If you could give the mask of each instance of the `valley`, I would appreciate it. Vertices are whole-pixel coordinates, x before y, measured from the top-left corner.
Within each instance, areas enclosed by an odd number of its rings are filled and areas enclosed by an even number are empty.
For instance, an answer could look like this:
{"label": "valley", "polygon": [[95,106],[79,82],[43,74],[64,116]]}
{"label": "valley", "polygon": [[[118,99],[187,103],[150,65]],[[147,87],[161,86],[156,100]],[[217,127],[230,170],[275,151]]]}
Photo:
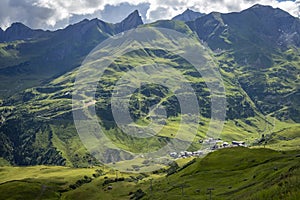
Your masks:
{"label": "valley", "polygon": [[[300,131],[300,19],[280,9],[258,4],[240,12],[203,14],[188,10],[171,20],[161,20],[144,24],[138,11],[133,12],[121,22],[113,24],[97,19],[85,20],[55,31],[33,30],[21,23],[15,23],[0,34],[0,199],[210,199],[298,199],[300,195],[299,183]],[[101,58],[85,63],[86,56],[106,50],[91,51],[98,45],[114,37],[124,37],[124,31],[154,29],[154,36],[147,38],[143,48],[133,50],[115,58],[99,77],[99,69],[91,67],[84,71],[79,67],[102,62]],[[95,152],[91,152],[78,132],[74,112],[83,110],[87,120],[92,109],[104,135],[111,141],[109,148],[102,152],[108,165],[102,165]],[[204,54],[198,57],[214,64],[201,66],[202,74],[186,58],[165,49],[144,48],[153,44],[178,44],[159,32],[159,28],[171,30],[188,36],[190,45],[201,44]],[[128,113],[133,121],[120,127],[113,112],[113,98],[128,89],[134,89],[128,98]],[[90,91],[80,84],[82,107],[74,104],[76,79],[84,72],[98,77],[93,98],[89,97]],[[158,151],[171,142],[184,146],[188,144],[187,152],[205,151],[199,156],[184,156],[172,158],[173,148],[168,149],[160,159],[144,156],[149,152]],[[190,99],[191,92],[195,95],[199,109],[196,116],[182,112],[182,106],[177,95]],[[224,122],[221,118],[214,118],[220,110],[212,110],[213,99],[226,100],[226,116]],[[134,74],[129,81],[118,82],[135,69],[142,78],[144,84],[135,88],[139,83]],[[234,141],[243,141],[245,147],[218,148],[226,143],[230,144]],[[188,83],[193,90],[183,90],[174,83]],[[155,80],[176,85],[174,91],[164,85],[149,80]],[[98,140],[91,138],[88,144],[93,147]],[[118,97],[115,106],[122,108],[122,101]],[[141,131],[149,125],[153,128],[151,132]],[[222,130],[216,134],[209,135],[210,130]],[[211,72],[219,72],[221,81]],[[119,83],[121,90],[116,93],[115,88]],[[114,52],[114,45],[106,51]],[[210,90],[215,87],[217,92]]]}

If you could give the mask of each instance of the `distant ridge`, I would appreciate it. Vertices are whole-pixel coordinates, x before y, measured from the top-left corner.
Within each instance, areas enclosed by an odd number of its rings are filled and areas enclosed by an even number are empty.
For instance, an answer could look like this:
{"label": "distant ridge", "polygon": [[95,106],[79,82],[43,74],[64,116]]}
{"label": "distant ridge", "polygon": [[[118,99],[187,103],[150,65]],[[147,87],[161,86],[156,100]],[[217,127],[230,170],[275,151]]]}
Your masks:
{"label": "distant ridge", "polygon": [[172,18],[172,20],[184,21],[185,22],[189,21],[193,21],[198,18],[204,16],[205,14],[198,12],[192,11],[194,10],[186,9],[183,13]]}
{"label": "distant ridge", "polygon": [[8,42],[16,40],[21,40],[33,38],[37,39],[38,38],[47,36],[49,33],[49,31],[38,30],[34,30],[19,22],[15,22],[8,28],[4,31],[1,28],[0,33],[0,42],[4,42],[4,41]]}
{"label": "distant ridge", "polygon": [[[110,34],[114,34],[128,30],[136,27],[143,24],[142,18],[137,10],[135,10],[119,23],[113,24],[105,22],[96,18],[91,20],[85,19],[77,23],[70,25],[65,28],[54,31],[47,31],[39,29],[32,29],[25,25],[19,22],[14,23],[4,31],[1,28],[0,33],[0,42],[9,42],[17,40],[26,40],[51,37],[56,35],[56,33],[61,33],[66,31],[69,32],[70,30],[75,31],[75,30],[82,33],[91,28],[97,26],[106,33]],[[71,33],[74,34],[76,33]]]}

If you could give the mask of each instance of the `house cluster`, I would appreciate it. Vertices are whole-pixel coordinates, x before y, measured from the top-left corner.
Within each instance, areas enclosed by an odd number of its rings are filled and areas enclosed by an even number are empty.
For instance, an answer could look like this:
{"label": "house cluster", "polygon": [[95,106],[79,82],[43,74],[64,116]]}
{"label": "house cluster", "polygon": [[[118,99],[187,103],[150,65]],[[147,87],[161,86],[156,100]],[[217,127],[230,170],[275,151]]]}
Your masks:
{"label": "house cluster", "polygon": [[193,151],[195,152],[184,151],[178,152],[180,153],[175,152],[171,152],[169,155],[173,158],[181,158],[194,157],[198,157],[208,153],[215,150],[225,148],[242,146],[246,147],[246,143],[243,141],[232,141],[231,143],[225,142],[220,139],[209,138],[207,139],[198,141],[201,143],[205,146],[208,146],[205,148],[202,149],[204,150]]}
{"label": "house cluster", "polygon": [[204,155],[204,151],[202,150],[197,150],[199,151],[192,152],[186,151],[182,151],[178,153],[176,152],[171,152],[169,155],[174,158],[183,158],[192,157],[192,156],[194,157],[198,157],[202,155]]}
{"label": "house cluster", "polygon": [[214,150],[224,148],[233,147],[237,147],[241,146],[246,147],[246,143],[243,141],[232,141],[231,144],[227,142],[224,142],[220,140],[217,140],[216,143],[215,142],[213,146],[211,146],[211,150]]}

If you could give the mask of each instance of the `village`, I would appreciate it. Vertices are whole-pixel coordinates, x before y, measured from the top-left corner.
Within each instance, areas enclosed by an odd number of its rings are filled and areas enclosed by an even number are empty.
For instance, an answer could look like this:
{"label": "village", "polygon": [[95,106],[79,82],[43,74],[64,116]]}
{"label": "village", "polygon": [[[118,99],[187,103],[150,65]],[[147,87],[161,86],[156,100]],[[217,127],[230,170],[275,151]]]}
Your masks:
{"label": "village", "polygon": [[202,143],[204,147],[203,149],[191,152],[191,151],[172,152],[169,154],[172,158],[176,159],[179,158],[198,157],[202,156],[210,152],[214,151],[218,149],[234,147],[237,147],[241,146],[246,147],[246,142],[242,141],[232,141],[231,143],[225,142],[220,139],[209,138],[204,140],[199,140],[199,143]]}

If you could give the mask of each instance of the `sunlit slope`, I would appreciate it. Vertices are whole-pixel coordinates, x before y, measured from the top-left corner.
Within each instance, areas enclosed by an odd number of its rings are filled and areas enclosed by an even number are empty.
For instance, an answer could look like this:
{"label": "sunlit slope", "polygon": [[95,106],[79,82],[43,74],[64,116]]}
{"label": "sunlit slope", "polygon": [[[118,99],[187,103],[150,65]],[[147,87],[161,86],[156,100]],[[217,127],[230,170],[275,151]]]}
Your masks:
{"label": "sunlit slope", "polygon": [[[299,151],[279,152],[267,149],[230,148],[214,152],[202,159],[197,159],[184,165],[174,173],[168,176],[163,172],[156,174],[126,174],[104,168],[78,169],[74,169],[63,167],[58,167],[42,166],[18,168],[19,167],[5,167],[1,168],[0,199],[17,199],[22,197],[24,199],[80,199],[84,198],[93,199],[171,199],[203,199],[210,198],[209,188],[212,188],[211,193],[212,199],[298,199],[300,194],[299,187]],[[19,173],[21,169],[23,173]]]}
{"label": "sunlit slope", "polygon": [[[194,90],[199,102],[200,112],[200,122],[198,131],[190,150],[198,150],[201,146],[199,140],[205,137],[209,126],[211,113],[210,104],[211,93],[206,85],[212,80],[205,79],[185,60],[170,52],[152,49],[141,49],[119,57],[105,72],[99,81],[95,102],[87,102],[86,107],[95,104],[97,113],[104,130],[111,140],[123,149],[135,152],[145,152],[158,149],[165,145],[170,139],[176,137],[179,125],[183,126],[184,135],[189,139],[190,131],[190,124],[182,124],[179,103],[174,96],[174,92],[165,87],[154,83],[143,86],[132,94],[129,110],[134,121],[138,125],[146,125],[150,123],[151,115],[150,108],[154,105],[162,105],[167,113],[167,119],[156,122],[160,125],[164,124],[163,128],[158,134],[151,138],[141,139],[131,137],[120,130],[114,122],[111,110],[111,95],[117,81],[128,71],[137,67],[157,64],[166,65],[173,68],[187,80]],[[7,154],[7,159],[18,164],[46,164],[53,163],[62,165],[67,164],[81,167],[82,162],[95,162],[82,146],[73,123],[71,102],[72,94],[72,88],[77,72],[77,68],[43,86],[29,89],[12,97],[6,102],[7,106],[3,107],[4,123],[2,124],[3,138],[15,142],[6,144],[4,150]],[[227,120],[223,133],[219,136],[227,140],[242,140],[248,137],[250,143],[260,136],[269,122],[255,107],[246,93],[236,85],[234,78],[224,72],[223,77],[228,105],[227,112]],[[170,24],[170,26],[181,27],[179,30],[183,32],[191,32],[185,24],[179,22],[166,21],[162,24]],[[22,139],[15,141],[12,137],[15,133],[19,133]],[[159,79],[165,79],[158,73],[151,73]],[[132,126],[128,126],[128,131],[135,130],[133,123]],[[212,57],[215,61],[219,66],[219,61]],[[183,143],[188,139],[181,138]],[[177,74],[167,74],[175,77]],[[217,122],[211,126],[218,126]],[[9,149],[14,148],[14,153]],[[32,151],[38,153],[32,155]],[[22,152],[22,156],[17,155]],[[26,143],[31,145],[22,145]]]}
{"label": "sunlit slope", "polygon": [[[175,30],[188,35],[196,42],[199,38],[208,51],[222,77],[226,93],[226,120],[224,128],[219,137],[225,141],[240,140],[245,140],[248,145],[263,145],[278,149],[297,149],[299,137],[299,68],[300,64],[298,34],[291,34],[298,31],[299,25],[299,20],[278,9],[261,6],[256,6],[243,12],[227,14],[213,13],[199,18],[193,22],[185,22],[164,20],[145,25],[145,27],[160,27]],[[9,98],[1,100],[1,121],[0,130],[2,157],[14,164],[26,165],[45,164],[54,164],[76,166],[85,166],[96,162],[83,146],[77,134],[72,117],[72,95],[74,83],[78,70],[62,63],[64,71],[55,78],[46,79],[40,74],[38,78],[43,79],[43,83],[35,84],[39,86],[16,93]],[[129,71],[138,67],[156,64],[168,66],[181,74],[191,85],[196,93],[200,108],[199,127],[195,138],[189,150],[198,150],[202,145],[198,142],[205,137],[209,126],[211,114],[211,94],[207,84],[215,81],[205,79],[185,60],[169,51],[147,48],[142,48],[119,57],[114,61],[99,80],[95,101],[86,102],[87,107],[95,105],[99,120],[106,134],[118,147],[134,152],[145,152],[158,149],[165,145],[168,141],[175,137],[180,124],[183,126],[183,137],[181,142],[185,143],[190,134],[189,127],[194,128],[188,123],[181,123],[180,105],[171,90],[158,84],[148,84],[134,91],[129,108],[131,116],[135,123],[128,127],[128,131],[135,131],[138,125],[148,125],[151,121],[151,111],[153,104],[164,106],[168,117],[164,119],[159,118],[157,126],[165,125],[163,129],[156,135],[149,140],[133,138],[119,129],[114,121],[110,108],[111,95],[115,85],[119,79]],[[84,21],[79,24],[71,26],[65,30],[58,31],[63,37],[56,37],[56,42],[66,47],[73,56],[80,59],[73,63],[73,67],[77,66],[84,55],[78,56],[77,50],[87,53],[90,48],[104,39],[103,31],[99,34],[99,28],[102,22],[95,21]],[[31,50],[42,48],[39,41],[24,45],[24,41],[12,41],[8,43],[1,43],[1,52],[5,58],[0,60],[7,66],[8,62],[32,59],[16,51],[26,47]],[[73,48],[67,45],[78,45],[71,40],[83,36],[85,42],[83,50],[79,47]],[[13,75],[8,82],[1,78],[5,87],[13,87],[18,83]],[[79,25],[85,27],[87,36],[78,34],[75,30]],[[74,31],[76,36],[68,38],[72,41],[61,40]],[[27,65],[21,65],[17,68],[22,75],[23,69],[27,69]],[[152,78],[159,78],[163,80],[167,78],[155,73]],[[113,25],[107,25],[105,30],[112,34],[118,32],[109,32]],[[278,21],[278,27],[275,23],[268,24],[268,19]],[[269,31],[259,27],[272,26]],[[213,123],[211,127],[218,127],[219,123]],[[174,73],[169,73],[169,77],[176,77]],[[285,22],[290,25],[291,29],[286,28]],[[260,15],[266,11],[269,15]],[[161,38],[159,42],[168,42]],[[32,79],[26,79],[28,84]],[[48,49],[43,49],[42,53]]]}

